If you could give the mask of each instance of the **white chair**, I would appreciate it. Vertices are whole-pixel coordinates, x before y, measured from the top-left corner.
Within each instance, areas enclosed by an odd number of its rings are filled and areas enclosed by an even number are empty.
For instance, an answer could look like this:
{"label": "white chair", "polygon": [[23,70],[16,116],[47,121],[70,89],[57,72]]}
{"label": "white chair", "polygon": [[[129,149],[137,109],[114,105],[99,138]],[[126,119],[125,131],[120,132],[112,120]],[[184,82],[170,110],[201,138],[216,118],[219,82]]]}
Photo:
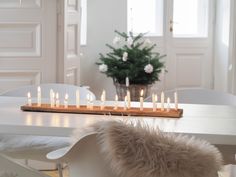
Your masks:
{"label": "white chair", "polygon": [[[147,128],[148,125],[140,126],[139,122],[136,124],[125,124],[120,122],[110,121],[102,121],[93,125],[83,132],[76,135],[78,141],[70,147],[57,150],[52,152],[47,155],[47,158],[59,162],[67,162],[69,167],[69,172],[71,177],[117,177],[122,176],[131,177],[152,177],[156,176],[163,177],[170,176],[181,177],[185,176],[192,177],[217,177],[215,176],[221,165],[221,157],[217,149],[213,146],[204,141],[191,138],[185,136],[162,133],[162,132]],[[195,160],[189,160],[196,156]]]}
{"label": "white chair", "polygon": [[[207,89],[195,88],[192,88],[188,89],[179,89],[177,90],[178,94],[178,99],[179,103],[192,104],[202,104],[221,105],[231,105],[236,106],[236,96],[229,94],[213,90]],[[174,92],[176,92],[176,90],[168,90],[166,91],[165,92],[165,96],[171,98],[171,100],[174,100]],[[145,101],[151,101],[151,97],[150,97]]]}
{"label": "white chair", "polygon": [[[14,158],[21,159],[32,159],[44,161],[49,161],[45,157],[47,153],[53,150],[67,146],[71,143],[71,139],[68,137],[58,137],[36,136],[12,135],[0,135],[0,152]],[[57,92],[61,95],[68,93],[72,99],[76,97],[75,94],[77,89],[81,90],[80,91],[80,99],[85,100],[88,93],[95,99],[94,94],[85,87],[80,87],[71,85],[59,84],[41,84],[40,86],[42,91],[42,98],[49,98],[50,88]],[[35,85],[31,86],[27,86],[12,90],[4,93],[2,96],[15,97],[24,97],[28,94],[26,93],[31,91],[32,97],[36,97],[37,89],[38,86]],[[48,167],[48,164],[44,165]]]}
{"label": "white chair", "polygon": [[[50,90],[51,89],[55,90],[54,91],[54,92],[58,92],[59,94],[64,96],[67,92],[69,95],[71,99],[72,97],[72,99],[76,97],[76,90],[79,89],[80,91],[80,99],[82,100],[86,100],[87,93],[88,94],[92,95],[92,96],[95,101],[95,95],[85,87],[80,87],[72,85],[62,84],[58,84],[52,83],[54,84],[45,84],[37,85],[41,87],[41,94],[42,98],[49,98]],[[18,97],[26,97],[28,92],[30,92],[32,97],[37,97],[37,86],[33,85],[29,86],[26,86],[11,90],[1,94],[1,96]]]}

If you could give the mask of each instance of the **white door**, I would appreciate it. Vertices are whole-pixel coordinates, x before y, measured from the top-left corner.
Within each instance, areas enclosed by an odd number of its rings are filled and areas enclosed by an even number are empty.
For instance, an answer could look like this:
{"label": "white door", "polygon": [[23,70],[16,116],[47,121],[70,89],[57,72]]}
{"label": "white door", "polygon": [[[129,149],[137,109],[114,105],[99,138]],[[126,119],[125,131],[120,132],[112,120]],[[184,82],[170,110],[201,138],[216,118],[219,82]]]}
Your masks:
{"label": "white door", "polygon": [[213,0],[168,0],[166,5],[167,9],[166,30],[166,36],[167,68],[168,72],[165,78],[165,89],[184,88],[196,87],[207,88],[212,88],[213,84],[213,69],[212,67],[213,63],[212,48],[213,26]]}
{"label": "white door", "polygon": [[57,33],[56,26],[56,0],[0,0],[0,92],[17,87],[25,85],[36,84],[56,81],[56,37]]}
{"label": "white door", "polygon": [[157,44],[157,51],[162,54],[166,54],[167,56],[165,60],[167,72],[166,74],[162,74],[159,82],[155,85],[154,89],[161,90],[165,90],[177,88],[187,88],[194,87],[211,88],[213,80],[213,72],[212,67],[213,59],[212,55],[213,15],[213,6],[214,0],[148,0],[150,1],[142,0],[137,1],[135,0],[128,0],[128,30],[132,29],[135,33],[142,32],[149,32],[147,37]]}
{"label": "white door", "polygon": [[59,52],[58,50],[59,54],[58,58],[59,60],[58,77],[58,81],[62,83],[65,83],[75,85],[79,85],[80,83],[80,27],[81,15],[80,0],[59,0],[60,4],[59,3],[58,14],[58,20],[64,23],[59,24],[58,30],[59,47],[58,45]]}

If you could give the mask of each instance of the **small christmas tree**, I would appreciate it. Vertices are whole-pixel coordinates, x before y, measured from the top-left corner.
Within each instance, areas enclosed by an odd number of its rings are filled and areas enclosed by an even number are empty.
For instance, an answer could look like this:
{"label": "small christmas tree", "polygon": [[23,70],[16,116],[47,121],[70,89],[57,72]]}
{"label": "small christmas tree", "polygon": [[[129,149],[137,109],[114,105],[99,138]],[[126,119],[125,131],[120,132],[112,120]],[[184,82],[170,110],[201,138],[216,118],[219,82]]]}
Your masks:
{"label": "small christmas tree", "polygon": [[[149,39],[144,40],[143,38],[145,34],[141,33],[135,37],[131,31],[128,36],[128,34],[124,32],[122,33],[115,31],[117,35],[113,41],[114,46],[107,44],[105,45],[111,49],[111,52],[107,53],[106,55],[100,54],[100,62],[97,62],[100,71],[105,74],[109,77],[113,78],[114,82],[118,82],[120,84],[125,84],[126,77],[128,77],[130,84],[142,85],[153,84],[154,82],[159,80],[159,75],[164,67],[164,62],[160,60],[167,55],[161,55],[157,52],[153,52],[154,47],[155,49],[156,44],[152,44]],[[124,44],[122,46],[122,40]]]}

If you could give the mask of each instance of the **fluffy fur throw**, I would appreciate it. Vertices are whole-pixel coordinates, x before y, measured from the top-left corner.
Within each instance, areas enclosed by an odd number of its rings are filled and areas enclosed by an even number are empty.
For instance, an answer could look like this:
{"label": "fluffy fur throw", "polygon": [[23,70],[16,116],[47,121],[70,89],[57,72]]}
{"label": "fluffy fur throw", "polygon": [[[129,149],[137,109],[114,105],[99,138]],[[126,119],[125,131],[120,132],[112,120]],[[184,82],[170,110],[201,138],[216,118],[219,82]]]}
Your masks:
{"label": "fluffy fur throw", "polygon": [[153,129],[140,122],[132,123],[126,123],[114,121],[104,121],[96,124],[92,127],[98,132],[98,139],[101,149],[101,151],[114,172],[117,176],[126,177],[216,177],[219,170],[220,170],[222,162],[222,157],[218,150],[207,142],[203,140],[199,140],[193,137],[187,137],[187,136],[161,132],[160,130]]}

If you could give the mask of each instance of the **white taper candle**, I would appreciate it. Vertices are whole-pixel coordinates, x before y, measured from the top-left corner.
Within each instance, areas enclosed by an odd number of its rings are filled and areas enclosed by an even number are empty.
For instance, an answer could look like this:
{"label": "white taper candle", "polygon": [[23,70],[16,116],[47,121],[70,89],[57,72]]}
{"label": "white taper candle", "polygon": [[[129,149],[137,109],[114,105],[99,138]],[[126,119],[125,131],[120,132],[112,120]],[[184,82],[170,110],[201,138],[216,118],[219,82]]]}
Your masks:
{"label": "white taper candle", "polygon": [[79,108],[80,108],[80,94],[79,90],[76,90],[76,107]]}
{"label": "white taper candle", "polygon": [[178,96],[177,92],[174,93],[175,101],[175,110],[178,110]]}
{"label": "white taper candle", "polygon": [[69,96],[66,92],[64,102],[64,107],[67,108],[68,108],[68,102]]}
{"label": "white taper candle", "polygon": [[164,92],[162,92],[161,95],[161,111],[164,111],[165,97]]}
{"label": "white taper candle", "polygon": [[32,106],[32,104],[31,93],[29,92],[27,93],[28,101],[28,106]]}
{"label": "white taper candle", "polygon": [[93,98],[91,94],[90,93],[89,103],[90,101],[89,105],[90,104],[89,108],[92,109],[93,109]]}
{"label": "white taper candle", "polygon": [[87,103],[86,106],[88,110],[90,107],[90,94],[87,94],[86,99]]}
{"label": "white taper candle", "polygon": [[129,89],[127,92],[127,106],[129,110],[131,107],[131,97]]}
{"label": "white taper candle", "polygon": [[116,95],[115,98],[115,105],[114,109],[117,110],[118,108],[118,95]]}
{"label": "white taper candle", "polygon": [[41,106],[41,88],[42,87],[38,86],[37,91],[37,106]]}
{"label": "white taper candle", "polygon": [[153,112],[155,112],[157,108],[157,99],[158,99],[156,94],[152,94],[152,98],[153,108]]}
{"label": "white taper candle", "polygon": [[54,107],[55,102],[54,104],[54,96],[55,98],[54,93],[54,92],[51,88],[50,90],[50,106],[53,107]]}
{"label": "white taper candle", "polygon": [[143,88],[140,92],[140,111],[143,111],[143,100],[144,102],[143,95],[144,93]]}
{"label": "white taper candle", "polygon": [[60,106],[59,93],[57,91],[56,96],[56,106],[57,108],[60,107]]}

